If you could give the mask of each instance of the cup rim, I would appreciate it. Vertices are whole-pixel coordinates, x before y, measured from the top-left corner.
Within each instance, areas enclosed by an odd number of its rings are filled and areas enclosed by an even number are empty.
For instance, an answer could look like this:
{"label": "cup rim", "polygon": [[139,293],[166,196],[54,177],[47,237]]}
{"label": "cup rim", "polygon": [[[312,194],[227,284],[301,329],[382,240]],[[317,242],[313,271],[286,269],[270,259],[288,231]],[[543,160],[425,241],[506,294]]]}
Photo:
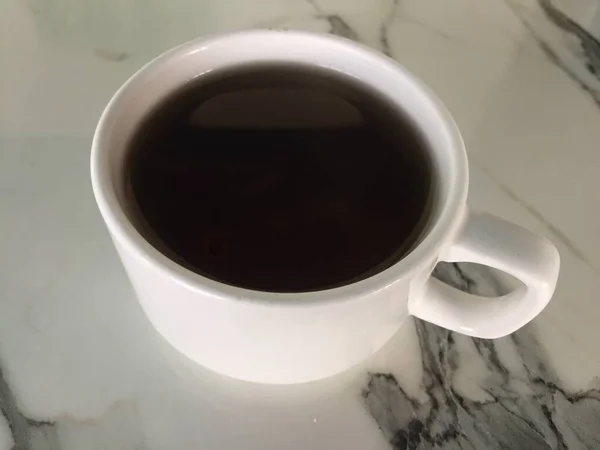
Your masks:
{"label": "cup rim", "polygon": [[[113,239],[140,262],[151,265],[178,284],[218,299],[226,299],[280,307],[305,307],[317,304],[321,305],[363,298],[408,278],[425,267],[432,269],[443,246],[453,238],[462,226],[468,187],[468,165],[464,143],[456,124],[445,106],[430,89],[397,62],[366,46],[344,38],[336,36],[298,31],[276,30],[253,30],[227,34],[209,38],[203,37],[187,42],[160,55],[141,68],[124,83],[111,99],[102,114],[93,137],[90,165],[92,186],[96,201]],[[326,50],[332,51],[349,50],[353,53],[367,58],[381,68],[392,71],[413,89],[420,91],[429,103],[444,129],[439,131],[444,135],[455,173],[454,179],[450,184],[447,200],[442,206],[438,217],[421,241],[413,250],[391,266],[364,279],[337,287],[305,292],[272,292],[253,290],[223,283],[204,276],[185,268],[169,258],[149,243],[131,223],[118,200],[111,178],[109,167],[104,157],[116,116],[124,97],[137,85],[141,78],[167,63],[208,49],[212,46],[268,45],[271,41],[280,49],[288,44],[290,48],[300,43],[322,52]]]}

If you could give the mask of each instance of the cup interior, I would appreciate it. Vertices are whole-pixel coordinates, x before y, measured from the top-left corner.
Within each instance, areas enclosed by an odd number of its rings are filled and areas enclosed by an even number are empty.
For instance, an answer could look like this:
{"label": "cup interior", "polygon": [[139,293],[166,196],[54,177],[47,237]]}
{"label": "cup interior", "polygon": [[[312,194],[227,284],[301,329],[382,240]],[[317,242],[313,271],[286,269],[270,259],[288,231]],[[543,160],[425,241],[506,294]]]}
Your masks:
{"label": "cup interior", "polygon": [[[180,266],[155,249],[139,231],[131,216],[127,179],[124,175],[130,146],[135,132],[154,108],[183,86],[192,82],[199,85],[216,71],[260,64],[296,64],[334,72],[359,81],[387,100],[394,113],[409,119],[425,141],[433,182],[429,212],[417,243],[405,257],[385,270],[352,285],[351,289],[364,292],[397,280],[431,260],[439,247],[459,226],[467,190],[467,171],[466,158],[461,138],[448,112],[431,92],[398,64],[369,49],[342,39],[303,33],[274,31],[254,31],[185,44],[155,59],[133,76],[116,94],[103,114],[95,135],[92,156],[92,178],[95,194],[102,213],[114,238],[136,253],[193,284],[210,285],[219,291],[220,285]],[[296,105],[291,116],[281,118],[283,127],[317,120],[310,113],[310,98],[306,98],[306,111]],[[335,108],[339,113],[335,116],[349,123],[357,120],[357,111],[349,105],[333,101],[320,107]],[[194,120],[205,123],[219,119],[218,107],[206,105],[194,113]],[[251,113],[228,118],[233,121],[251,118]],[[272,127],[276,118],[272,117],[264,123]],[[292,294],[309,296],[314,293]]]}

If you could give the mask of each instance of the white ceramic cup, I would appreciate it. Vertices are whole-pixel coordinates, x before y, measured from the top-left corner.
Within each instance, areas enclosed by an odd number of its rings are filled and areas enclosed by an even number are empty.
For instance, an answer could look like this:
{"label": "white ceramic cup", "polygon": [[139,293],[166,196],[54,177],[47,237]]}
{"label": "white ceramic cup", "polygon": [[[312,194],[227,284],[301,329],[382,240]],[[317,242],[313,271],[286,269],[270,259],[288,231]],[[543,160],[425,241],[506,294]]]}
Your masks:
{"label": "white ceramic cup", "polygon": [[[187,43],[166,53],[143,67],[117,92],[102,115],[94,137],[91,158],[91,178],[97,203],[122,261],[145,312],[158,331],[179,351],[210,369],[239,379],[267,383],[299,383],[330,376],[356,365],[384,345],[411,315],[472,337],[497,338],[518,330],[542,311],[554,292],[559,270],[559,254],[550,241],[493,216],[469,214],[466,207],[468,184],[468,162],[461,137],[448,111],[423,84],[394,61],[366,47],[335,37],[287,31],[250,31]],[[274,293],[249,290],[210,280],[177,264],[149,244],[130,222],[125,205],[124,163],[129,141],[144,115],[162,99],[187,82],[214,70],[238,65],[265,62],[301,63],[336,71],[360,79],[410,116],[427,140],[437,182],[436,202],[422,240],[409,254],[389,268],[359,282],[332,289],[303,293]],[[522,282],[521,288],[499,298],[483,298],[464,293],[430,277],[437,261],[466,261],[486,265],[509,273]]]}

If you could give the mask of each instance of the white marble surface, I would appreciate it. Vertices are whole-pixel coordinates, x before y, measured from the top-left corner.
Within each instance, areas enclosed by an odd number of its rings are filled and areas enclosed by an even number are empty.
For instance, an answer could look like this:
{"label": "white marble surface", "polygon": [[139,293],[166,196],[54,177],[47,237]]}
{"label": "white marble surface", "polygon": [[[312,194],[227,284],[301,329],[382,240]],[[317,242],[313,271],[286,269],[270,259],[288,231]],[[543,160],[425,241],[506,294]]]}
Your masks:
{"label": "white marble surface", "polygon": [[[571,449],[600,448],[600,302],[600,215],[597,201],[600,184],[600,4],[595,0],[228,0],[146,0],[3,0],[0,4],[0,411],[0,449],[130,450],[137,449],[442,449]],[[286,27],[341,34],[378,48],[401,62],[428,83],[448,105],[463,132],[471,163],[471,206],[489,211],[547,235],[559,246],[563,267],[555,298],[543,314],[514,336],[495,341],[473,340],[420,322],[404,327],[392,343],[366,364],[342,376],[309,385],[290,387],[257,386],[219,377],[186,361],[158,337],[138,306],[94,204],[88,176],[89,144],[98,115],[114,90],[149,58],[177,43],[199,35],[253,27]],[[439,277],[474,291],[492,293],[503,289],[495,276],[475,267],[445,266],[438,269]]]}

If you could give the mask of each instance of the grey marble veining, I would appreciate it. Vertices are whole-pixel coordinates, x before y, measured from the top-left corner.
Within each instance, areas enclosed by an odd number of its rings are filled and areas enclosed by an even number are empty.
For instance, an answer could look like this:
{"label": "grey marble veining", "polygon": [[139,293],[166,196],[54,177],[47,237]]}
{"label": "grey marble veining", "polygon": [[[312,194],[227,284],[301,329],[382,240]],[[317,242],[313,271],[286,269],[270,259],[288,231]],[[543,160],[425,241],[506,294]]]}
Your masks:
{"label": "grey marble veining", "polygon": [[312,0],[306,0],[315,12],[314,17],[317,21],[323,19],[327,21],[329,28],[328,32],[332,34],[356,41],[360,41],[360,38],[357,32],[338,14],[329,14],[323,11],[316,1]]}
{"label": "grey marble veining", "polygon": [[1,367],[0,368],[0,412],[7,421],[10,431],[10,438],[14,443],[13,450],[29,450],[33,448],[33,443],[36,435],[40,437],[42,441],[46,442],[48,450],[53,449],[53,444],[56,440],[56,434],[53,422],[45,421],[38,421],[25,416],[20,410],[16,402],[15,396],[11,391],[3,375]]}
{"label": "grey marble veining", "polygon": [[[423,361],[422,398],[416,399],[408,395],[393,375],[384,373],[371,373],[362,394],[367,408],[394,449],[551,449],[589,449],[600,448],[600,389],[570,392],[562,386],[559,378],[550,367],[531,327],[521,330],[509,337],[498,341],[460,337],[470,340],[485,367],[486,373],[483,379],[474,382],[486,398],[474,399],[456,389],[455,380],[461,376],[459,351],[456,346],[454,333],[418,320],[416,325]],[[485,269],[472,266],[463,267],[459,264],[442,264],[437,269],[437,277],[458,288],[477,295],[501,295],[506,292],[499,279]],[[513,356],[512,366],[506,365],[501,356],[511,352]]]}
{"label": "grey marble veining", "polygon": [[[0,3],[0,93],[0,318],[0,450],[157,450],[167,448],[217,450],[342,449],[346,450],[433,449],[600,449],[600,366],[597,355],[600,238],[597,208],[600,126],[600,53],[598,21],[600,6],[595,0],[503,0],[433,2],[426,0],[272,0],[260,4],[246,0],[226,2],[148,1],[144,7],[130,1],[12,0]],[[539,319],[510,337],[493,341],[468,338],[417,320],[406,325],[395,356],[313,386],[278,388],[249,386],[220,378],[200,368],[193,368],[171,349],[163,347],[135,301],[93,203],[88,180],[89,140],[102,107],[121,83],[152,56],[194,36],[254,27],[295,28],[336,34],[373,47],[398,60],[428,84],[451,109],[468,144],[472,178],[470,203],[548,235],[561,249],[563,272],[555,300]],[[511,281],[475,264],[439,264],[435,276],[460,289],[485,296],[501,295],[512,288]]]}
{"label": "grey marble veining", "polygon": [[586,91],[590,94],[596,103],[600,105],[600,42],[597,37],[562,11],[559,6],[551,0],[537,0],[540,9],[528,10],[524,11],[510,0],[506,0],[516,14],[538,43],[540,47],[556,65],[563,70]]}

